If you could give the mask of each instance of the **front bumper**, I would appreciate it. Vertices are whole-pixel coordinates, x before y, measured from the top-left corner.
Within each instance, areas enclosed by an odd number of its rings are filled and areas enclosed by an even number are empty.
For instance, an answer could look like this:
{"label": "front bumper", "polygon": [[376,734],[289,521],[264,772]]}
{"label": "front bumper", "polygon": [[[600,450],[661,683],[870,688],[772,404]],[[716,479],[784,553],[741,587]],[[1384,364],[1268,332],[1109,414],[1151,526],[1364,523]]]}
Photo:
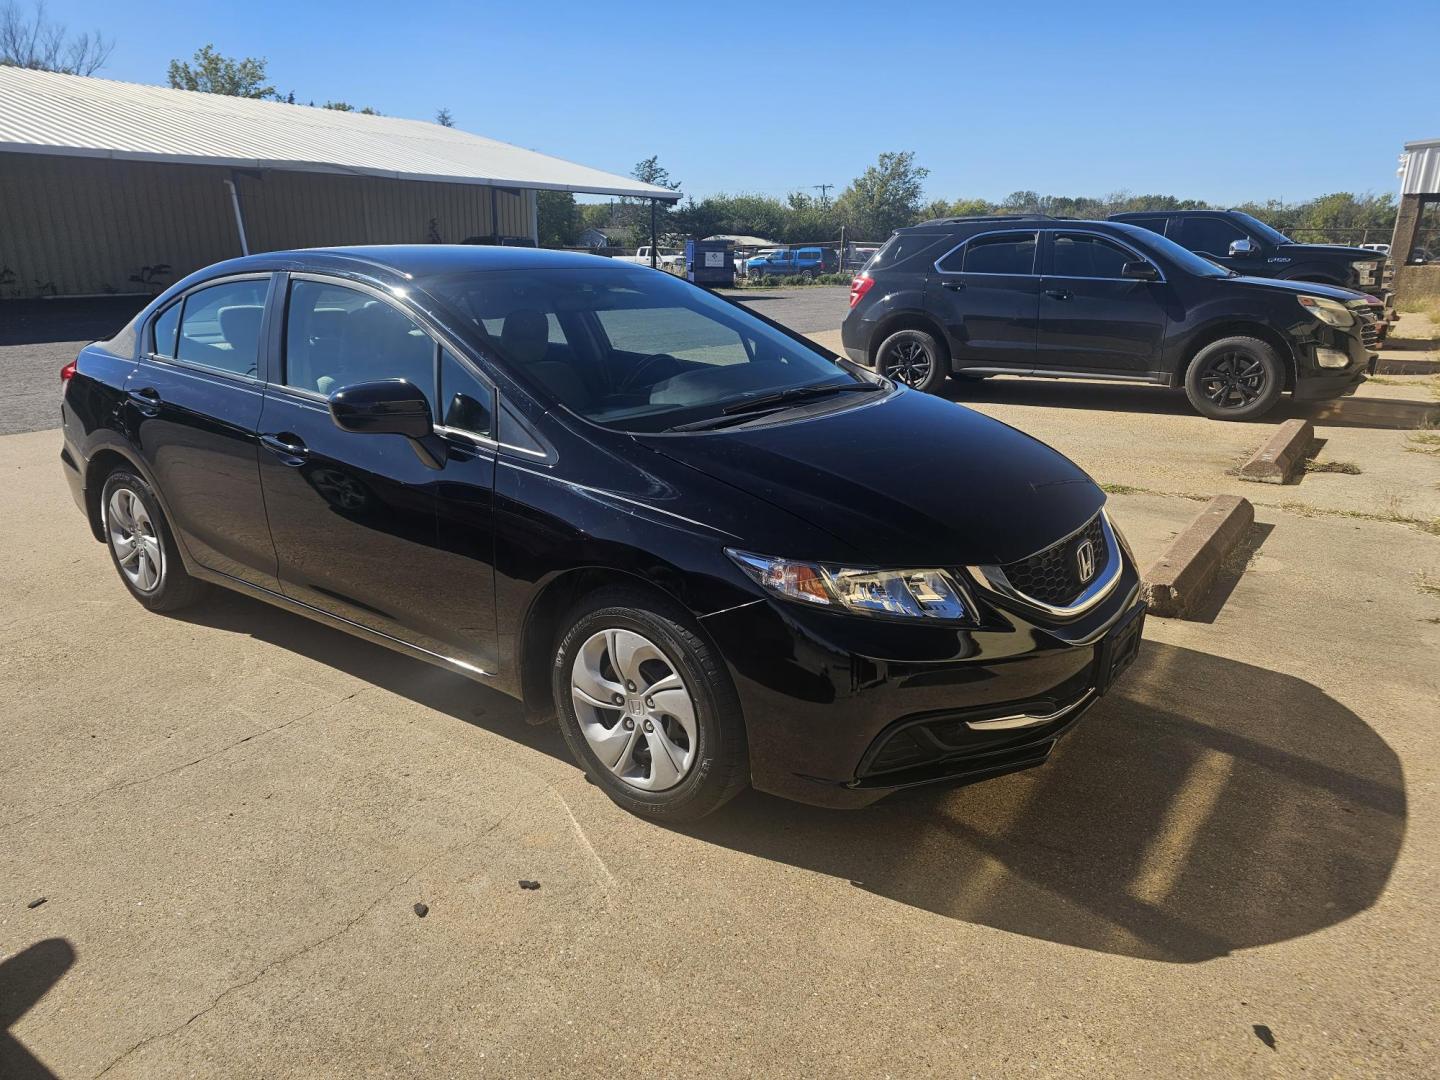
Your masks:
{"label": "front bumper", "polygon": [[1315,358],[1316,345],[1311,346],[1299,367],[1292,395],[1295,400],[1324,400],[1338,398],[1354,392],[1363,381],[1366,374],[1375,372],[1376,359],[1361,338],[1350,334],[1334,333],[1328,340],[1324,340],[1317,346],[1344,350],[1350,358],[1347,367],[1337,369],[1320,367]]}
{"label": "front bumper", "polygon": [[1057,741],[1108,688],[1106,677],[1115,660],[1112,645],[1128,620],[1144,618],[1138,573],[1127,557],[1118,584],[1101,604],[1069,622],[1042,623],[1020,603],[982,592],[981,626],[973,629],[909,625],[801,608],[783,601],[761,600],[701,620],[725,658],[742,700],[750,746],[752,784],[759,789],[806,803],[836,807],[862,807],[900,788],[939,781],[969,781],[1042,764]]}

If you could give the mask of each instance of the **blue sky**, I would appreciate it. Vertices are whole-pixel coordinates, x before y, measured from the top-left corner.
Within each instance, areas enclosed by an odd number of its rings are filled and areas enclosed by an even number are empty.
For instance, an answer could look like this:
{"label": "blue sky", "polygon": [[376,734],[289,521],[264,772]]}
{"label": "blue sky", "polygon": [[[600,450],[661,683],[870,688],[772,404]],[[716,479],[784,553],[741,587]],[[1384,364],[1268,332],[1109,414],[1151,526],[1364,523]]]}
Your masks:
{"label": "blue sky", "polygon": [[[274,85],[303,101],[339,99],[422,120],[447,105],[462,128],[622,174],[653,153],[695,197],[719,191],[777,194],[822,183],[842,186],[885,150],[912,150],[929,170],[926,197],[1001,197],[1019,188],[1068,195],[1163,192],[1224,202],[1271,198],[1298,199],[1334,191],[1394,191],[1396,158],[1404,141],[1440,136],[1434,43],[1440,40],[1440,4],[1211,2],[1196,6],[1032,1],[1025,4],[795,2],[531,3],[276,0],[127,4],[106,0],[50,0],[49,13],[76,29],[98,29],[118,42],[104,77],[164,84],[167,62],[210,42],[228,56],[265,56]],[[1405,62],[1406,41],[1428,43]]]}

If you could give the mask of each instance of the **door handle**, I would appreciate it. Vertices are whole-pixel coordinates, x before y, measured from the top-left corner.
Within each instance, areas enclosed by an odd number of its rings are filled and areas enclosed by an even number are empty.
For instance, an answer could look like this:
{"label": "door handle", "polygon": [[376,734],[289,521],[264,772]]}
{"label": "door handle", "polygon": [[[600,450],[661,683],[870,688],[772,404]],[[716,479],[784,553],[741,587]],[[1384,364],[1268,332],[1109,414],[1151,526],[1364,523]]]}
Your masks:
{"label": "door handle", "polygon": [[159,392],[153,387],[146,387],[138,389],[127,391],[128,397],[139,409],[144,414],[150,416],[156,415],[162,402]]}
{"label": "door handle", "polygon": [[1073,294],[1071,291],[1062,289],[1048,289],[1043,292],[1047,296],[1057,300],[1067,301],[1073,298]]}
{"label": "door handle", "polygon": [[966,287],[966,283],[962,282],[943,282],[941,287],[954,291],[963,291]]}
{"label": "door handle", "polygon": [[284,432],[276,434],[263,434],[259,436],[259,443],[279,458],[282,463],[291,466],[298,466],[304,464],[308,456],[309,451],[302,439],[292,433]]}

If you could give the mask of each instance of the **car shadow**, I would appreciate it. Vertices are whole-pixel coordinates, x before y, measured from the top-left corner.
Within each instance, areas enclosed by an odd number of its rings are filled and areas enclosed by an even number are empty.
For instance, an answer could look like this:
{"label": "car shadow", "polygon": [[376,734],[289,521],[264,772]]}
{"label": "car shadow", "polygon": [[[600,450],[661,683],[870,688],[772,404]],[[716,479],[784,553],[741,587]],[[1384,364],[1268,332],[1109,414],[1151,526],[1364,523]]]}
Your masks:
{"label": "car shadow", "polygon": [[0,1076],[10,1080],[54,1080],[55,1075],[12,1034],[11,1030],[24,1014],[46,995],[75,962],[76,954],[72,944],[61,938],[48,938],[31,945],[0,963]]}
{"label": "car shadow", "polygon": [[[873,894],[948,918],[1082,948],[1157,961],[1196,962],[1316,932],[1370,907],[1382,893],[1400,851],[1407,815],[1404,778],[1398,757],[1364,720],[1301,678],[1149,640],[1122,684],[1096,706],[1040,768],[966,787],[915,788],[857,812],[822,810],[748,791],[715,816],[681,831],[699,840],[845,880]],[[241,596],[225,596],[186,614],[190,619],[273,643],[557,758],[569,759],[556,727],[526,725],[517,703],[467,680]]]}
{"label": "car shadow", "polygon": [[[1191,416],[1196,415],[1181,390],[1147,385],[1015,378],[992,378],[981,380],[949,380],[942,389],[942,396],[957,403],[980,405],[989,404]],[[1268,424],[1296,418],[1327,426],[1411,430],[1440,418],[1440,406],[1432,402],[1391,399],[1345,397],[1329,401],[1299,402],[1284,396],[1270,412],[1250,422]]]}

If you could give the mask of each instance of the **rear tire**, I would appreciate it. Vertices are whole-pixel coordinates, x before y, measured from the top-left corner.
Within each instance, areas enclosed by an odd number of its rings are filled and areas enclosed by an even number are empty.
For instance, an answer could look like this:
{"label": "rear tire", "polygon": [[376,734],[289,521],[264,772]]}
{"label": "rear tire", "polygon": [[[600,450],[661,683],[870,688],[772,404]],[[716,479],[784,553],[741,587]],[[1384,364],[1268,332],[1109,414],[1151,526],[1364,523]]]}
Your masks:
{"label": "rear tire", "polygon": [[1275,348],[1261,339],[1236,335],[1212,342],[1198,351],[1187,368],[1184,385],[1188,400],[1197,412],[1212,419],[1240,421],[1258,418],[1271,410],[1279,400],[1285,382],[1285,368]]}
{"label": "rear tire", "polygon": [[885,338],[876,353],[876,370],[886,377],[927,393],[936,393],[949,375],[949,356],[935,337],[929,333],[918,329],[902,329]]}
{"label": "rear tire", "polygon": [[127,589],[146,608],[155,612],[170,612],[194,604],[204,596],[207,585],[187,573],[170,528],[152,490],[145,480],[122,466],[107,476],[101,491],[100,508],[103,533],[115,567]]}
{"label": "rear tire", "polygon": [[552,669],[552,692],[564,740],[588,777],[622,808],[640,816],[676,823],[696,821],[720,808],[748,784],[748,749],[739,700],[725,666],[683,610],[639,589],[605,588],[582,599],[561,623],[568,627],[556,645]]}

